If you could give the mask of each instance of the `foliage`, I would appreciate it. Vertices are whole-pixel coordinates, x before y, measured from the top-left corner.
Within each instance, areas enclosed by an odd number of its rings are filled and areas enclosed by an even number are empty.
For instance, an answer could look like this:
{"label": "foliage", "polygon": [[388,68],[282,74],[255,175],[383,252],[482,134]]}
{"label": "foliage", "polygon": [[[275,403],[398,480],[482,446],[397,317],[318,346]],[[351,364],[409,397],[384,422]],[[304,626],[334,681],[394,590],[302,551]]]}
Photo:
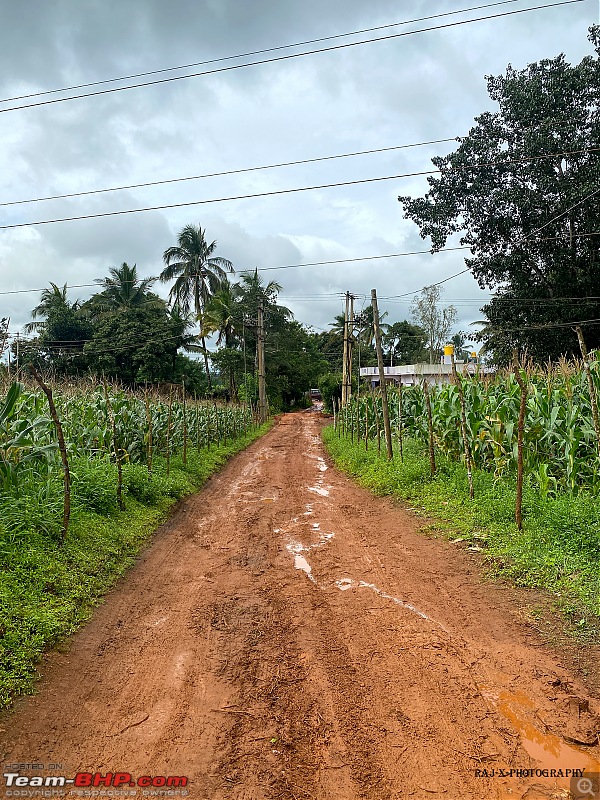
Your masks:
{"label": "foliage", "polygon": [[[597,52],[572,67],[562,55],[535,63],[519,71],[509,66],[504,76],[488,77],[488,93],[499,109],[481,114],[455,152],[432,161],[439,174],[428,178],[429,190],[423,198],[400,197],[406,216],[419,226],[422,237],[431,237],[433,252],[440,250],[453,234],[461,234],[460,244],[470,246],[471,256],[465,261],[482,288],[495,289],[496,296],[483,309],[487,322],[480,334],[497,363],[508,363],[515,345],[525,350],[539,363],[577,354],[577,339],[570,326],[545,328],[544,326],[600,318],[600,245],[592,233],[600,228],[600,195],[597,190],[600,167],[596,149],[600,128],[597,110],[600,95],[599,28],[594,27],[590,36]],[[596,326],[586,331],[591,349],[600,345],[600,332]]]}
{"label": "foliage", "polygon": [[423,361],[426,355],[427,333],[421,326],[412,324],[405,320],[383,326],[385,331],[382,337],[382,344],[384,351],[384,361],[386,366],[414,364]]}
{"label": "foliage", "polygon": [[[14,696],[32,691],[36,674],[35,666],[44,650],[77,628],[90,614],[103,595],[132,564],[138,552],[175,499],[197,489],[232,455],[245,447],[268,429],[267,425],[227,441],[190,450],[184,466],[181,455],[173,456],[169,468],[163,455],[156,458],[151,476],[142,463],[124,464],[125,510],[120,512],[115,502],[116,466],[107,456],[75,459],[73,465],[74,506],[69,534],[62,545],[58,534],[62,501],[60,480],[39,481],[33,473],[24,487],[21,501],[0,491],[0,708],[8,706]],[[55,392],[64,415],[66,401],[76,401],[68,410],[87,407],[85,397],[66,398]]]}
{"label": "foliage", "polygon": [[154,383],[170,380],[174,374],[178,350],[183,340],[183,332],[178,324],[172,320],[163,301],[155,295],[147,295],[148,303],[129,308],[125,313],[117,311],[107,311],[95,320],[92,338],[85,344],[84,351],[92,371],[99,375],[106,375],[130,384],[149,382]]}
{"label": "foliage", "polygon": [[411,312],[416,325],[425,331],[430,364],[439,361],[443,345],[447,343],[457,316],[456,308],[451,305],[441,308],[440,303],[442,289],[436,285],[422,288],[420,295],[415,296],[411,308]]}
{"label": "foliage", "polygon": [[343,376],[341,372],[337,373],[328,372],[319,377],[318,382],[318,386],[322,399],[325,411],[329,413],[333,413],[333,406],[334,400],[338,405],[341,401],[342,391],[342,382]]}
{"label": "foliage", "polygon": [[233,267],[230,261],[215,254],[217,244],[215,240],[209,244],[206,239],[206,231],[199,226],[187,225],[178,234],[177,245],[168,248],[163,255],[165,266],[159,277],[162,282],[175,280],[170,292],[170,297],[186,315],[192,308],[200,325],[202,346],[204,351],[205,368],[209,387],[211,382],[202,318],[205,309],[211,297],[218,291],[228,272],[233,272]]}

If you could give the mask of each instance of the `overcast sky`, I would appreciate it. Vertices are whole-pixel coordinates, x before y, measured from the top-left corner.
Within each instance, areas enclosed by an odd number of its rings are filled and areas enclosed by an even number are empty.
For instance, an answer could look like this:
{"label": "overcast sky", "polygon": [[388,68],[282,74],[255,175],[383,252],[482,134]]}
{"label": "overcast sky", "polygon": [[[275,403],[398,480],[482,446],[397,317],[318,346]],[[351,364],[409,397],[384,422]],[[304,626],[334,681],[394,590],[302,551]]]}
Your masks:
{"label": "overcast sky", "polygon": [[[502,74],[509,63],[516,68],[563,52],[573,64],[592,51],[586,29],[598,20],[598,0],[450,27],[314,55],[66,102],[0,113],[0,203],[414,143],[465,135],[476,115],[495,108],[487,95],[484,76]],[[478,2],[451,0],[251,0],[0,0],[0,99],[239,54],[465,8]],[[427,187],[425,176],[269,197],[215,203],[112,217],[0,231],[1,291],[36,289],[53,283],[89,284],[123,262],[136,263],[141,276],[156,276],[162,268],[162,254],[185,224],[200,224],[237,271],[427,249],[414,223],[403,219],[398,194],[422,195]],[[72,199],[0,207],[0,225],[249,194],[427,170],[432,157],[456,149],[449,143]],[[321,330],[343,309],[339,294],[349,290],[359,296],[358,308],[374,287],[382,297],[412,292],[461,270],[464,266],[461,251],[263,272],[283,285],[282,299],[300,321]],[[458,306],[460,329],[480,317],[478,301],[486,296],[468,273],[445,284],[444,300]],[[501,6],[380,31],[372,37],[541,5],[542,0],[519,0]],[[0,316],[10,316],[13,332],[27,322],[40,293],[0,295]],[[390,321],[408,318],[410,300],[380,302]],[[0,104],[1,108],[65,96],[57,94]],[[71,289],[70,299],[86,299],[93,289]],[[320,47],[368,38],[362,35],[325,43]],[[248,57],[188,71],[246,62]],[[310,48],[284,50],[287,55]]]}

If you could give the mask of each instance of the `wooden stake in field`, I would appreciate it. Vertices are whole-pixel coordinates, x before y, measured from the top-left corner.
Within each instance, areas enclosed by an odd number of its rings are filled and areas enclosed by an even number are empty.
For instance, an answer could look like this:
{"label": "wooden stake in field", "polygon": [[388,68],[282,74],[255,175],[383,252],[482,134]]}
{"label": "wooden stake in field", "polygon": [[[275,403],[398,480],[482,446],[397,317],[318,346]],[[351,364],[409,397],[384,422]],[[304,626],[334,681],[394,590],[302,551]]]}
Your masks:
{"label": "wooden stake in field", "polygon": [[402,392],[402,382],[400,381],[398,389],[398,437],[399,451],[401,462],[403,462],[403,414],[402,401],[403,397]]}
{"label": "wooden stake in field", "polygon": [[429,448],[430,470],[431,476],[435,475],[436,471],[433,424],[431,404],[427,380],[424,380],[423,385],[423,389],[427,413],[428,423],[428,444]]}
{"label": "wooden stake in field", "polygon": [[169,393],[169,397],[168,414],[167,423],[166,446],[166,467],[167,477],[170,473],[170,457],[171,435],[172,413],[172,405],[173,391],[172,386],[170,386]]}
{"label": "wooden stake in field", "polygon": [[63,519],[62,536],[63,542],[66,537],[68,530],[70,519],[70,471],[63,429],[53,399],[52,390],[45,384],[40,375],[33,365],[28,366],[34,378],[46,396],[48,401],[50,413],[56,432],[63,470]]}
{"label": "wooden stake in field", "polygon": [[151,473],[152,469],[153,443],[153,431],[151,410],[149,402],[148,389],[146,384],[145,399],[145,404],[147,425],[148,429],[147,434],[147,464],[148,472]]}
{"label": "wooden stake in field", "polygon": [[591,371],[586,344],[584,338],[581,326],[576,326],[575,330],[577,335],[586,373],[590,398],[594,428],[596,436],[596,448],[600,457],[600,421],[599,417],[597,396],[596,389]]}
{"label": "wooden stake in field", "polygon": [[117,468],[117,499],[120,510],[124,510],[125,507],[122,496],[122,467],[120,449],[118,443],[115,417],[110,399],[106,379],[103,383],[106,401],[107,411],[112,430],[113,445],[113,449],[115,456]]}
{"label": "wooden stake in field", "polygon": [[517,477],[515,511],[515,521],[518,529],[522,531],[522,506],[523,484],[523,449],[524,427],[525,416],[528,391],[528,385],[523,379],[521,375],[517,352],[515,351],[513,358],[515,377],[520,388],[520,403],[517,434]]}
{"label": "wooden stake in field", "polygon": [[387,455],[388,460],[392,460],[393,456],[391,430],[388,402],[387,390],[384,371],[383,353],[381,343],[381,334],[380,329],[376,290],[372,288],[371,295],[373,314],[374,330],[380,382],[380,389],[382,400],[382,409]]}
{"label": "wooden stake in field", "polygon": [[199,406],[197,398],[197,392],[194,393],[195,409],[196,436],[196,448],[198,451],[201,449],[200,436],[200,421]]}
{"label": "wooden stake in field", "polygon": [[213,401],[213,404],[215,416],[215,427],[216,443],[218,447],[220,444],[220,430],[218,413],[218,409],[215,401]]}
{"label": "wooden stake in field", "polygon": [[186,393],[185,384],[185,379],[182,379],[182,394],[183,416],[183,453],[182,458],[184,467],[187,463],[187,440],[188,436],[187,419]]}
{"label": "wooden stake in field", "polygon": [[377,400],[374,390],[372,390],[373,407],[375,420],[377,441],[378,454],[382,453],[381,452],[381,433],[380,418]]}
{"label": "wooden stake in field", "polygon": [[468,480],[469,492],[469,498],[474,499],[474,489],[472,469],[472,459],[471,450],[467,434],[466,408],[463,389],[461,381],[457,373],[454,354],[452,351],[451,356],[452,373],[454,380],[458,392],[461,411],[461,432],[463,440],[463,446]]}

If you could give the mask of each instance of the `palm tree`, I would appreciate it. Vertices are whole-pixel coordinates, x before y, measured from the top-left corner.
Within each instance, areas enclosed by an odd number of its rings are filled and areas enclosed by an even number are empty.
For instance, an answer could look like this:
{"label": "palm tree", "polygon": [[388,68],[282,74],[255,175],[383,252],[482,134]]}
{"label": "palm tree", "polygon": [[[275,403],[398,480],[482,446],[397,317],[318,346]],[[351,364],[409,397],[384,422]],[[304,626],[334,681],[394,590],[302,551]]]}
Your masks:
{"label": "palm tree", "polygon": [[235,342],[238,325],[236,310],[236,288],[225,278],[218,289],[213,295],[205,307],[202,321],[203,325],[202,331],[205,336],[214,333],[218,333],[216,344],[218,346],[232,347]]}
{"label": "palm tree", "polygon": [[204,231],[200,226],[187,225],[179,233],[177,245],[168,248],[163,255],[165,266],[159,277],[162,283],[176,279],[170,291],[170,298],[178,303],[184,313],[193,308],[200,324],[202,345],[204,349],[205,366],[209,388],[211,381],[205,339],[202,322],[203,311],[210,298],[217,290],[221,282],[226,278],[227,272],[233,272],[233,266],[229,260],[214,255],[217,244],[215,240],[208,245]]}
{"label": "palm tree", "polygon": [[[72,306],[67,299],[67,283],[62,288],[50,281],[50,288],[42,290],[41,300],[39,304],[32,310],[31,315],[34,320],[40,317],[47,318],[51,311],[61,308],[68,310],[72,309],[76,310],[80,304],[77,300]],[[29,333],[42,330],[45,323],[42,321],[31,322],[24,326],[25,333]]]}
{"label": "palm tree", "polygon": [[272,280],[265,284],[262,277],[258,275],[258,268],[253,271],[245,271],[240,274],[240,282],[236,291],[239,296],[243,309],[253,317],[256,312],[258,302],[262,300],[264,309],[272,314],[287,319],[293,316],[291,311],[286,307],[276,304],[277,295],[283,287],[277,282]]}
{"label": "palm tree", "polygon": [[94,280],[104,289],[98,294],[93,296],[92,301],[93,306],[101,313],[109,311],[122,311],[144,305],[159,299],[153,295],[149,295],[149,290],[157,279],[151,278],[142,279],[138,277],[136,265],[130,266],[125,262],[118,268],[110,268],[108,277]]}

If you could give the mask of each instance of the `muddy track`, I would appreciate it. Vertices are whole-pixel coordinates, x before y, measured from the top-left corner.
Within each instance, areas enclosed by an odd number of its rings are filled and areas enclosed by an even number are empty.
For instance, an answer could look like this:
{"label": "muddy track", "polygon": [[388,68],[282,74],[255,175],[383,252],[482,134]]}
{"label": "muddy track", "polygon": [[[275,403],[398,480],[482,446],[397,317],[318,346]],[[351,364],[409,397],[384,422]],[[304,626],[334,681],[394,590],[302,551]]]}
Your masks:
{"label": "muddy track", "polygon": [[331,800],[425,798],[467,799],[568,797],[568,779],[476,777],[476,769],[585,768],[599,772],[598,703],[524,620],[513,591],[481,582],[478,556],[418,533],[418,521],[388,499],[374,499],[331,467],[320,443],[321,418],[312,413],[285,415],[270,433],[239,455],[199,493],[183,504],[65,653],[52,654],[44,663],[39,695],[20,701],[14,713],[1,720],[0,749],[3,763],[60,763],[66,776],[80,771],[189,776],[189,796],[201,800]]}

